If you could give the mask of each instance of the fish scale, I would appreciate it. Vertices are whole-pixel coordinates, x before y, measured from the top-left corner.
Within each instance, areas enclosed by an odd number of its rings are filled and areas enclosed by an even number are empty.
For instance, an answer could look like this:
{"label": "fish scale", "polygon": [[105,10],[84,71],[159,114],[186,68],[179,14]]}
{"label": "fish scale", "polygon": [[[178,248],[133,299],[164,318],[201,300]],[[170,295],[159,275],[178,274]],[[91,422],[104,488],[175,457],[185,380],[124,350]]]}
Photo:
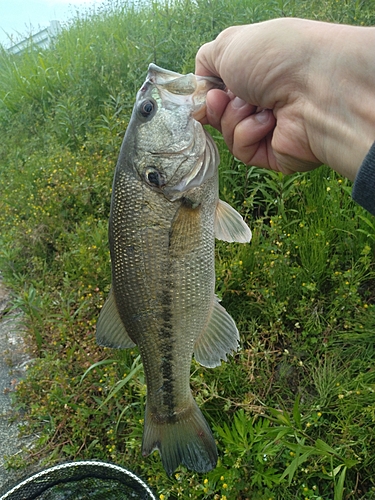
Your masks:
{"label": "fish scale", "polygon": [[[139,200],[146,197],[150,200],[157,197],[156,193],[145,188],[143,184],[137,185],[125,176],[120,176],[126,188],[118,191],[114,205],[112,220],[117,221],[111,229],[111,239],[115,248],[120,249],[128,245],[138,249],[138,255],[129,259],[120,251],[114,252],[114,277],[113,288],[121,317],[128,332],[132,332],[131,337],[140,347],[145,370],[149,403],[152,408],[157,407],[159,416],[171,413],[171,399],[174,405],[183,406],[190,395],[189,377],[174,376],[174,367],[178,359],[178,373],[190,371],[192,351],[196,335],[203,327],[203,321],[207,314],[203,312],[196,317],[188,313],[196,308],[198,296],[212,294],[213,280],[205,286],[201,278],[203,272],[212,267],[211,263],[200,260],[200,254],[208,255],[206,249],[196,245],[195,258],[179,260],[179,252],[170,241],[171,223],[180,207],[180,202],[172,203],[166,199],[158,200],[158,205],[161,209],[154,211],[145,208],[154,203],[140,204],[139,214],[134,208],[133,198],[140,186]],[[210,243],[206,235],[203,245],[213,248],[213,229]],[[176,299],[173,289],[179,290],[179,298],[184,297],[183,301]],[[178,329],[173,329],[173,323],[180,325]],[[185,248],[178,245],[184,252]]]}
{"label": "fish scale", "polygon": [[197,472],[207,472],[217,465],[217,449],[211,430],[193,398],[190,388],[190,372],[192,356],[204,366],[215,367],[238,347],[238,332],[234,322],[215,297],[214,243],[215,237],[229,241],[248,242],[252,234],[237,211],[218,199],[218,171],[219,155],[213,141],[193,115],[202,110],[208,88],[222,88],[222,82],[214,79],[179,74],[150,65],[146,81],[138,93],[132,116],[121,149],[114,178],[109,229],[109,236],[112,266],[112,289],[99,317],[97,325],[97,340],[102,345],[120,348],[138,346],[144,367],[147,387],[147,394],[142,453],[146,456],[156,449],[160,452],[164,469],[171,475],[180,463]]}

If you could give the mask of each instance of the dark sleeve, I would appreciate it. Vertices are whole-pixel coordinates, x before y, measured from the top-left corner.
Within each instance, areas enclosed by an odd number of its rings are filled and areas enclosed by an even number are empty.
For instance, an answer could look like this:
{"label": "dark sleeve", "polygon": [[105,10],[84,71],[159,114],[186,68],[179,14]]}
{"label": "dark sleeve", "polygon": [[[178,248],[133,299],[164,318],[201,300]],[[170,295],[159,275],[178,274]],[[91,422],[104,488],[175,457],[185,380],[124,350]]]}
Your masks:
{"label": "dark sleeve", "polygon": [[375,216],[375,143],[374,143],[367,154],[356,176],[352,191],[352,198],[369,212]]}

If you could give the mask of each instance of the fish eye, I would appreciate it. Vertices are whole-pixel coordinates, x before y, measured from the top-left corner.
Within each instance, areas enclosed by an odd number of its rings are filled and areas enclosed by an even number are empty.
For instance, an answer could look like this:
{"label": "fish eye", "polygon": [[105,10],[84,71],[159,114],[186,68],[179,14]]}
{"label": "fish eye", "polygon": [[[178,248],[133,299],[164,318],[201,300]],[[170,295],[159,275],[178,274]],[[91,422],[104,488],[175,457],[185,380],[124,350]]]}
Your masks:
{"label": "fish eye", "polygon": [[152,184],[159,186],[160,184],[159,177],[158,173],[154,172],[149,172],[148,175],[148,181]]}
{"label": "fish eye", "polygon": [[142,102],[141,103],[139,109],[140,114],[145,118],[149,118],[153,114],[155,109],[156,109],[156,102],[150,99],[147,99]]}
{"label": "fish eye", "polygon": [[156,169],[152,166],[150,166],[146,168],[145,173],[145,178],[148,184],[155,187],[161,187],[165,185],[165,182],[162,174]]}

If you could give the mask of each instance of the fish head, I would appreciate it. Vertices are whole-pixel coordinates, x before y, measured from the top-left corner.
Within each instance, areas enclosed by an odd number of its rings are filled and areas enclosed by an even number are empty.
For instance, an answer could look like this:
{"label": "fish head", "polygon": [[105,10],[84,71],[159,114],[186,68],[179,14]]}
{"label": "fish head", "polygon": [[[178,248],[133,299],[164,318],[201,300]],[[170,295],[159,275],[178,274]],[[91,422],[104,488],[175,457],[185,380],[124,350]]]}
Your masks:
{"label": "fish head", "polygon": [[[185,192],[197,186],[214,174],[215,160],[207,157],[207,136],[199,120],[205,113],[207,91],[213,88],[224,88],[223,82],[219,78],[197,76],[191,73],[184,75],[150,64],[146,80],[138,92],[131,121],[129,127],[134,135],[134,147],[136,157],[134,163],[140,177],[151,189],[159,191],[171,201],[183,197]],[[213,142],[210,146],[211,153],[215,155]]]}

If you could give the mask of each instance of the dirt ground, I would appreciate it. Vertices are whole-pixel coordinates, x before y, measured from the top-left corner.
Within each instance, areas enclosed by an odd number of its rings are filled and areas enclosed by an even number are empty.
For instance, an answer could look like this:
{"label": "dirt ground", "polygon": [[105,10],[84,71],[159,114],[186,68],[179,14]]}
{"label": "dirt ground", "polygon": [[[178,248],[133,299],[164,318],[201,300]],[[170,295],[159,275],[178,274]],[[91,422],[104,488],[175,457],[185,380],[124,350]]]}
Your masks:
{"label": "dirt ground", "polygon": [[15,473],[4,468],[4,457],[14,455],[21,452],[22,447],[30,445],[30,439],[25,440],[18,437],[18,424],[11,420],[15,410],[12,407],[11,398],[11,394],[14,390],[18,382],[24,375],[27,365],[30,361],[25,351],[22,336],[22,326],[19,314],[15,311],[9,311],[9,293],[3,285],[0,274],[0,489],[5,484],[15,478]]}

